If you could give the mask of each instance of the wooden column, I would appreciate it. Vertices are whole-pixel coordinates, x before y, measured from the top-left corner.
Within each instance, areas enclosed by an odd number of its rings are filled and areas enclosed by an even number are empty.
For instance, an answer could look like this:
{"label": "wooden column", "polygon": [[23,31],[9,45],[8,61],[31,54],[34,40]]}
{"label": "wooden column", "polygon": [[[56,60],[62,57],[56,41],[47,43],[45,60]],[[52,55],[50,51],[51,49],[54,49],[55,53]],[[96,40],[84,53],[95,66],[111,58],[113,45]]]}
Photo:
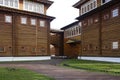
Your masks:
{"label": "wooden column", "polygon": [[47,55],[51,55],[50,52],[50,20],[47,20]]}
{"label": "wooden column", "polygon": [[16,35],[17,37],[16,30],[16,14],[14,12],[12,15],[12,56],[17,56],[17,42]]}
{"label": "wooden column", "polygon": [[102,56],[102,11],[100,11],[99,16],[99,24],[100,22],[99,27],[99,47],[100,51],[99,56]]}

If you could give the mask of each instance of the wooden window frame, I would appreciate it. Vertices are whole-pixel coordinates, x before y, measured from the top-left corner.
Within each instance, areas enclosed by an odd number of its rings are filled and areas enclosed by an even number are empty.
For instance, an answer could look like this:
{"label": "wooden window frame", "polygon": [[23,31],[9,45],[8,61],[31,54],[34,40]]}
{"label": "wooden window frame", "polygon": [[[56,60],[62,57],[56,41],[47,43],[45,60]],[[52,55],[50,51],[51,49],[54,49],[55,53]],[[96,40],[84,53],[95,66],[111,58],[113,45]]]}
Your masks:
{"label": "wooden window frame", "polygon": [[0,5],[3,5],[4,1],[2,0],[0,3],[3,3],[1,4]]}
{"label": "wooden window frame", "polygon": [[[114,41],[113,43],[112,41],[112,50],[118,50],[119,48],[119,42],[118,41]],[[118,46],[115,45],[116,43],[117,45]]]}
{"label": "wooden window frame", "polygon": [[[12,23],[12,16],[10,15],[6,15],[4,16],[5,20],[5,23]],[[10,20],[7,20],[8,17]]]}
{"label": "wooden window frame", "polygon": [[[21,20],[21,24],[26,25],[27,23],[27,17],[23,17],[23,16],[20,18]],[[25,22],[25,24],[22,20],[25,19],[26,19]]]}
{"label": "wooden window frame", "polygon": [[46,22],[44,20],[40,20],[40,27],[45,27]]}
{"label": "wooden window frame", "polygon": [[[120,11],[119,7],[117,7],[111,10],[111,17],[114,18],[119,16],[120,12]],[[118,15],[115,15],[113,16],[114,13],[113,12],[114,10],[118,10]]]}
{"label": "wooden window frame", "polygon": [[[30,21],[32,26],[36,26],[37,20],[35,18],[31,18]],[[32,21],[35,21],[35,23],[34,25]]]}
{"label": "wooden window frame", "polygon": [[5,52],[5,48],[4,47],[0,47],[1,48],[3,48],[3,51],[0,51],[0,53]]}

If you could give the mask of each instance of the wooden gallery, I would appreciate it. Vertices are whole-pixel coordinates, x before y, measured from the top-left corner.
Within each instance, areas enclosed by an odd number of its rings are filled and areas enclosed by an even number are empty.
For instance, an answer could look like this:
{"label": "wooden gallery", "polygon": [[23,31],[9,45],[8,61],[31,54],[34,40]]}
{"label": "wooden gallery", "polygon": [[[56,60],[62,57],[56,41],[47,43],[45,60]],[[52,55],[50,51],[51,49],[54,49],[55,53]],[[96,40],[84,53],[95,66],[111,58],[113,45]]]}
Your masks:
{"label": "wooden gallery", "polygon": [[[72,46],[71,49],[72,50],[74,50],[73,52],[71,51],[70,55],[71,54],[75,54],[81,56],[87,56],[112,57],[120,57],[120,0],[81,0],[72,6],[78,9],[79,9],[79,17],[75,18],[80,21],[76,22],[75,22],[69,25],[62,28],[63,31],[64,29],[64,48],[68,48],[63,52],[67,53],[69,48],[70,50],[70,45]],[[69,43],[69,45],[68,45],[67,43]],[[76,37],[78,38],[75,38]]]}
{"label": "wooden gallery", "polygon": [[[7,57],[6,60],[10,61],[12,57],[12,59],[13,60],[14,58],[13,57],[17,57],[14,59],[23,59],[24,60],[29,59],[34,60],[34,56],[35,57],[39,59],[41,59],[37,56],[49,56],[50,55],[49,44],[49,38],[50,26],[50,22],[55,18],[46,15],[46,10],[50,7],[53,2],[52,1],[44,0],[0,0],[0,59],[5,59],[5,57]],[[46,57],[42,58],[44,59]]]}

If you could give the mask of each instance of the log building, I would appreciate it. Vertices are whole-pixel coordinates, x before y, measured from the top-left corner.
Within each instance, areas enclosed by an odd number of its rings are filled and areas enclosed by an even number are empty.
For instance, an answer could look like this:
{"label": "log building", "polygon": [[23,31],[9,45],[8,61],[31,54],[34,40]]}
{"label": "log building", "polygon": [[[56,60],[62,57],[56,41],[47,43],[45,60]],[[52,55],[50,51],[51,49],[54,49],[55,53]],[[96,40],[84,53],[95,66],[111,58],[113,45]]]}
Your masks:
{"label": "log building", "polygon": [[81,24],[79,24],[79,21],[76,21],[72,23],[66,26],[65,26],[62,28],[60,29],[64,30],[64,55],[70,58],[77,58],[81,53]]}
{"label": "log building", "polygon": [[81,48],[82,46],[82,53],[79,55],[84,56],[99,56],[116,57],[120,57],[120,0],[81,0],[75,4],[74,7],[79,9],[80,16],[78,17],[77,18],[82,25],[82,33],[81,37],[82,43]]}
{"label": "log building", "polygon": [[49,46],[50,44],[49,39],[50,27],[50,23],[54,18],[55,17],[47,16],[46,13],[47,9],[50,7],[53,2],[48,0],[0,0],[0,56],[3,57],[8,57],[15,56],[13,57],[28,56],[49,56],[50,54]]}

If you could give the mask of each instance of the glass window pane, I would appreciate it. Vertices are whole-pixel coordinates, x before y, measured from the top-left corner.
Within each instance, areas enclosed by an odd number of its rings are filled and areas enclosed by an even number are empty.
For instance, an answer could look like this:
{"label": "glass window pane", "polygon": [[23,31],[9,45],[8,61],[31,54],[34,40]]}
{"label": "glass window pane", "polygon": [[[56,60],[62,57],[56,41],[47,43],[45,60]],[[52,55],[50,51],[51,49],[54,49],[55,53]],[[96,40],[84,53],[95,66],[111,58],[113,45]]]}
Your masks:
{"label": "glass window pane", "polygon": [[15,6],[17,9],[18,7],[18,0],[14,0]]}
{"label": "glass window pane", "polygon": [[25,5],[25,10],[28,10],[28,2],[25,1],[24,7]]}
{"label": "glass window pane", "polygon": [[40,6],[40,13],[43,14],[44,14],[44,5],[40,4],[39,8]]}
{"label": "glass window pane", "polygon": [[32,5],[29,1],[28,5],[29,7],[29,11],[32,11],[32,6],[30,5]]}
{"label": "glass window pane", "polygon": [[21,24],[26,24],[27,22],[27,18],[23,17],[21,17]]}
{"label": "glass window pane", "polygon": [[0,0],[0,5],[4,4],[3,3],[3,0]]}
{"label": "glass window pane", "polygon": [[4,0],[4,5],[8,6],[9,4],[9,0]]}
{"label": "glass window pane", "polygon": [[35,19],[31,19],[31,25],[36,25],[36,20]]}
{"label": "glass window pane", "polygon": [[11,23],[12,21],[12,17],[10,16],[5,16],[5,22]]}
{"label": "glass window pane", "polygon": [[4,52],[4,48],[2,47],[0,47],[0,52]]}
{"label": "glass window pane", "polygon": [[114,17],[118,16],[119,12],[119,10],[118,9],[114,9],[112,12],[112,17]]}
{"label": "glass window pane", "polygon": [[40,26],[43,27],[45,26],[45,21],[40,21]]}
{"label": "glass window pane", "polygon": [[112,45],[113,50],[114,49],[118,49],[118,42],[113,42]]}
{"label": "glass window pane", "polygon": [[10,7],[13,7],[13,0],[11,0],[10,3]]}

